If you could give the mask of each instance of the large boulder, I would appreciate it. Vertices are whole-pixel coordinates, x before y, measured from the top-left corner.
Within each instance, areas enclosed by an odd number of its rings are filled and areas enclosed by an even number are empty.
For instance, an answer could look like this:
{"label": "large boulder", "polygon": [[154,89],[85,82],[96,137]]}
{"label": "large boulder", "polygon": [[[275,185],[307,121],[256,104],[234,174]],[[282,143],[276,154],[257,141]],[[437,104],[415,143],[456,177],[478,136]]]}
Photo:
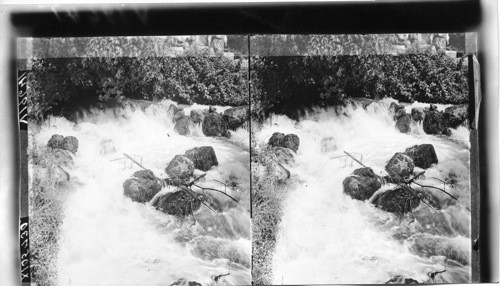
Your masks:
{"label": "large boulder", "polygon": [[209,146],[205,146],[201,147],[197,147],[189,150],[185,152],[184,156],[191,160],[194,164],[195,168],[203,171],[207,171],[213,166],[219,165],[218,164],[217,158],[213,147]]}
{"label": "large boulder", "polygon": [[352,175],[344,179],[343,184],[344,193],[348,195],[354,199],[363,201],[368,199],[381,187],[381,183],[379,179],[371,168],[367,167],[354,170],[353,175]]}
{"label": "large boulder", "polygon": [[78,139],[76,137],[72,136],[66,136],[68,137],[64,137],[62,144],[61,149],[70,151],[71,152],[74,154],[77,152],[79,145]]}
{"label": "large boulder", "polygon": [[391,177],[395,179],[404,179],[408,178],[413,174],[414,166],[415,166],[413,161],[410,157],[403,153],[398,152],[391,158],[385,167],[385,169],[389,175]]}
{"label": "large boulder", "polygon": [[52,135],[52,136],[47,143],[47,146],[53,149],[56,149],[61,148],[62,144],[63,144],[64,136],[57,134]]}
{"label": "large boulder", "polygon": [[415,165],[416,166],[424,169],[428,168],[433,164],[438,162],[437,156],[434,148],[432,144],[423,144],[419,145],[416,145],[406,149],[405,154],[412,159]]}
{"label": "large boulder", "polygon": [[223,116],[217,113],[213,112],[205,115],[202,125],[202,131],[204,135],[211,137],[217,137],[222,136],[227,137],[229,136],[227,123],[224,119],[223,121]]}
{"label": "large boulder", "polygon": [[249,111],[248,106],[241,106],[239,107],[229,108],[223,112],[223,115],[227,122],[230,129],[234,130],[242,126],[249,118]]}
{"label": "large boulder", "polygon": [[419,206],[420,200],[415,191],[408,187],[401,186],[395,189],[390,190],[380,193],[373,199],[372,203],[377,207],[388,212],[399,214],[407,213]]}
{"label": "large boulder", "polygon": [[412,117],[413,121],[418,122],[423,121],[425,117],[425,113],[423,109],[419,107],[413,107],[411,111],[411,119]]}
{"label": "large boulder", "polygon": [[407,115],[405,108],[401,106],[398,110],[397,108],[396,110],[393,117],[394,120],[398,120],[400,118],[404,116],[408,116]]}
{"label": "large boulder", "polygon": [[390,107],[389,105],[389,110],[391,113],[395,113],[400,110],[403,109],[404,111],[404,106],[400,105],[395,102],[391,102]]}
{"label": "large boulder", "polygon": [[196,110],[194,109],[190,111],[190,118],[192,122],[196,124],[201,123],[203,122],[205,114],[202,110]]}
{"label": "large boulder", "polygon": [[187,216],[198,210],[201,206],[201,202],[200,198],[195,198],[186,191],[182,190],[177,190],[177,191],[166,194],[158,198],[158,200],[154,203],[154,207],[168,214],[176,216]]}
{"label": "large boulder", "polygon": [[300,140],[298,136],[294,134],[287,134],[284,138],[283,144],[282,147],[288,148],[294,151],[295,152],[297,152],[298,149],[300,144]]}
{"label": "large boulder", "polygon": [[134,173],[132,178],[126,180],[123,185],[124,191],[124,195],[132,199],[133,201],[143,203],[148,202],[161,190],[162,186],[158,178],[156,178],[151,170],[142,170]]}
{"label": "large boulder", "polygon": [[396,127],[401,133],[409,133],[411,130],[410,124],[411,122],[411,116],[405,113],[406,114],[404,114],[397,118]]}
{"label": "large boulder", "polygon": [[186,116],[184,116],[176,121],[174,128],[174,129],[177,133],[181,135],[186,136],[190,134],[190,124],[191,122],[190,117]]}
{"label": "large boulder", "polygon": [[173,122],[176,122],[183,118],[186,118],[185,112],[183,108],[178,108],[180,109],[176,110],[173,116]]}
{"label": "large boulder", "polygon": [[273,147],[282,147],[284,141],[285,135],[284,133],[276,132],[271,136],[271,137],[268,142],[268,146],[269,145]]}
{"label": "large boulder", "polygon": [[183,109],[178,107],[174,104],[172,104],[168,107],[167,112],[168,116],[173,118],[176,112],[180,110],[181,110]]}
{"label": "large boulder", "polygon": [[443,113],[439,111],[435,110],[430,110],[426,115],[423,122],[423,128],[426,134],[441,134],[446,131],[447,125],[446,127],[446,122]]}
{"label": "large boulder", "polygon": [[447,123],[449,127],[455,128],[462,124],[464,121],[468,119],[468,104],[464,104],[462,105],[458,105],[447,107],[444,112],[444,116]]}
{"label": "large boulder", "polygon": [[176,155],[170,162],[166,168],[166,172],[170,178],[170,179],[184,181],[188,180],[192,176],[194,172],[194,163],[188,158],[182,155]]}

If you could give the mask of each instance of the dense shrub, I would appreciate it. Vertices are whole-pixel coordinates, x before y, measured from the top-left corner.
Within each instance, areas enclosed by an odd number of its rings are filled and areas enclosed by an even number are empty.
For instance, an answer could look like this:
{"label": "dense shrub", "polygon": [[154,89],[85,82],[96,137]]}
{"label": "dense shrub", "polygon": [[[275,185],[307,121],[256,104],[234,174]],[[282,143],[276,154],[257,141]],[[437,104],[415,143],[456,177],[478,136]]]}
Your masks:
{"label": "dense shrub", "polygon": [[444,54],[420,53],[422,54],[389,55],[379,55],[375,54],[350,56],[304,56],[256,57],[252,58],[252,104],[254,118],[261,119],[272,113],[283,113],[296,118],[296,110],[315,106],[329,106],[342,104],[345,99],[349,97],[381,98],[390,97],[406,102],[418,101],[422,102],[458,104],[468,102],[467,71],[463,66],[461,60],[452,59]]}
{"label": "dense shrub", "polygon": [[193,53],[183,57],[95,57],[73,58],[52,58],[34,59],[29,74],[29,81],[30,113],[31,119],[40,120],[49,114],[68,116],[76,110],[115,100],[121,100],[125,98],[158,100],[165,99],[170,99],[187,104],[195,103],[217,105],[230,105],[234,106],[247,104],[248,98],[248,91],[247,70],[242,64],[242,60],[233,60],[220,56],[211,56]]}

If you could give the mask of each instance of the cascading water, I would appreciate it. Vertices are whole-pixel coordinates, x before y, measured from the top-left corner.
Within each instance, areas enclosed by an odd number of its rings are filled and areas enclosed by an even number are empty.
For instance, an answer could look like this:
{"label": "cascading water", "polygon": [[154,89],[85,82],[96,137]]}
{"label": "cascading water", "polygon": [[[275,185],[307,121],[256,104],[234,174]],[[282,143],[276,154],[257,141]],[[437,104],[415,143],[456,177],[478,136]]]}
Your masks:
{"label": "cascading water", "polygon": [[[277,244],[273,258],[273,284],[363,283],[384,283],[395,277],[411,278],[421,282],[451,283],[470,282],[470,212],[465,208],[470,206],[469,169],[469,132],[464,126],[454,130],[450,137],[425,134],[421,125],[413,124],[411,134],[400,133],[395,127],[395,122],[389,110],[390,99],[369,104],[367,109],[348,107],[339,112],[332,110],[317,110],[305,116],[297,122],[283,116],[272,116],[256,134],[257,142],[263,144],[276,132],[297,134],[301,140],[295,164],[288,167],[292,175],[289,180],[288,195],[284,203],[284,215],[279,227]],[[343,193],[342,181],[361,165],[346,157],[343,151],[361,154],[363,164],[372,168],[378,176],[386,174],[384,168],[389,159],[397,152],[404,152],[406,148],[423,143],[432,144],[436,151],[439,162],[426,169],[424,183],[442,188],[444,184],[431,177],[448,180],[446,190],[458,198],[459,203],[437,190],[433,192],[442,204],[442,210],[435,210],[422,203],[409,215],[399,217],[377,208],[369,203],[355,200]],[[326,149],[320,145],[325,138],[333,138]],[[417,103],[406,107],[409,112],[412,107],[422,105]],[[381,191],[389,189],[389,184],[382,186]],[[440,110],[446,106],[437,106]]]}
{"label": "cascading water", "polygon": [[[251,283],[250,271],[251,253],[249,201],[250,180],[249,149],[249,132],[243,129],[231,132],[231,139],[205,137],[197,125],[190,136],[181,136],[175,132],[171,117],[166,114],[171,101],[164,101],[147,106],[129,102],[124,108],[84,112],[75,124],[63,118],[51,118],[45,122],[35,139],[37,144],[44,145],[53,134],[72,135],[79,139],[79,148],[74,159],[75,164],[70,173],[76,189],[69,195],[66,203],[59,247],[57,270],[59,285],[169,285],[176,282],[180,285],[193,281],[206,285],[239,285]],[[151,205],[133,202],[123,195],[123,182],[141,168],[124,157],[123,152],[129,155],[160,177],[165,176],[164,170],[169,161],[177,154],[183,154],[186,150],[202,146],[212,146],[215,151],[219,164],[208,171],[200,185],[224,190],[219,182],[237,182],[237,188],[225,190],[242,204],[228,203],[228,197],[210,193],[222,205],[222,212],[216,213],[204,206],[194,213],[194,218],[179,219],[154,209]],[[207,108],[202,106],[184,107],[187,114],[193,108]],[[166,187],[162,192],[171,191],[174,187]],[[217,111],[225,110],[222,106]]]}

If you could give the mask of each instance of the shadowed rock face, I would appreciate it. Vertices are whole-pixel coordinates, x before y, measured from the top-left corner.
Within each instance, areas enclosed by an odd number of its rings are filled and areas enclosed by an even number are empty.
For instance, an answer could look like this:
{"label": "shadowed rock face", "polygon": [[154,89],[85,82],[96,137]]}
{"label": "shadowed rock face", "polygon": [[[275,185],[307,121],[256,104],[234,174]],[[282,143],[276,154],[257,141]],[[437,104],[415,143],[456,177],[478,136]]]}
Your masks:
{"label": "shadowed rock face", "polygon": [[294,134],[283,135],[285,134],[279,132],[275,132],[269,140],[268,145],[275,147],[281,147],[288,148],[294,151],[296,153],[298,149],[300,144],[300,140],[298,136]]}
{"label": "shadowed rock face", "polygon": [[424,120],[425,114],[423,109],[418,107],[413,107],[411,111],[411,116],[414,121],[419,122]]}
{"label": "shadowed rock face", "polygon": [[386,191],[377,195],[374,199],[373,204],[377,207],[388,212],[402,214],[409,212],[418,206],[420,202],[420,200],[416,195],[415,191],[408,187],[400,187],[395,189]]}
{"label": "shadowed rock face", "polygon": [[132,178],[127,179],[123,185],[124,191],[124,195],[132,199],[133,201],[142,203],[149,202],[162,188],[161,184],[157,178],[156,178],[151,170],[142,170],[134,173]]}
{"label": "shadowed rock face", "polygon": [[184,156],[180,155],[176,155],[170,162],[166,168],[166,172],[171,179],[185,181],[189,179],[193,175],[194,169],[194,163],[188,158]]}
{"label": "shadowed rock face", "polygon": [[347,177],[343,182],[343,186],[344,192],[352,198],[358,200],[368,200],[381,186],[381,182],[370,167],[364,168],[356,169],[351,176]]}
{"label": "shadowed rock face", "polygon": [[201,206],[201,200],[195,198],[189,194],[181,190],[179,190],[174,192],[165,194],[159,198],[156,202],[154,206],[159,209],[168,214],[176,216],[185,216],[189,215],[198,210]]}
{"label": "shadowed rock face", "polygon": [[432,144],[424,144],[420,145],[416,145],[406,149],[405,154],[412,159],[415,165],[416,166],[424,169],[428,168],[433,164],[438,162],[437,156],[434,148]]}
{"label": "shadowed rock face", "polygon": [[385,169],[390,176],[396,179],[398,178],[401,179],[409,178],[410,175],[412,175],[415,166],[413,161],[410,157],[403,153],[396,153],[389,161],[385,167]]}
{"label": "shadowed rock face", "polygon": [[449,127],[454,128],[458,127],[460,125],[466,120],[468,119],[468,104],[464,104],[462,105],[458,105],[447,107],[444,112],[444,116],[447,123]]}
{"label": "shadowed rock face", "polygon": [[234,130],[242,126],[249,118],[249,111],[248,106],[242,106],[238,107],[230,108],[224,111],[223,115],[227,122],[229,128]]}
{"label": "shadowed rock face", "polygon": [[217,158],[213,147],[209,146],[205,146],[201,147],[197,147],[189,150],[185,152],[184,156],[191,160],[194,164],[195,168],[203,171],[207,171],[213,166],[219,165],[218,164]]}
{"label": "shadowed rock face", "polygon": [[443,113],[437,110],[433,110],[431,109],[426,115],[423,122],[423,128],[426,134],[442,134],[446,132],[446,128],[447,128],[445,119]]}
{"label": "shadowed rock face", "polygon": [[213,112],[205,115],[202,125],[202,131],[204,135],[211,137],[218,137],[220,136],[229,137],[229,135],[227,123],[223,118],[223,116],[217,113]]}

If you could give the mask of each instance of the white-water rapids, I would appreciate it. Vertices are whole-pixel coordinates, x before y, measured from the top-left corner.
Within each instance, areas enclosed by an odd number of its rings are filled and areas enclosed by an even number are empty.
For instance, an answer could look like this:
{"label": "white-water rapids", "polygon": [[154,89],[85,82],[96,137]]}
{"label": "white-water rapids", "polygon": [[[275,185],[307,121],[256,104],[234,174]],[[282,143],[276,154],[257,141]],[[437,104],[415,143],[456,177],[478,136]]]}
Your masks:
{"label": "white-water rapids", "polygon": [[[257,143],[264,144],[276,132],[297,134],[301,140],[295,164],[288,167],[291,173],[287,198],[284,203],[284,215],[279,227],[277,246],[273,258],[273,284],[320,284],[383,283],[397,276],[414,279],[420,282],[470,282],[470,214],[465,208],[470,206],[469,169],[469,132],[464,126],[454,130],[450,137],[424,134],[422,126],[413,125],[411,134],[402,134],[395,127],[395,122],[388,110],[390,100],[369,104],[366,111],[362,107],[345,109],[343,115],[338,115],[332,110],[318,110],[305,116],[297,122],[284,116],[272,116],[256,134]],[[408,214],[402,219],[375,207],[368,202],[356,201],[343,193],[342,181],[361,165],[345,157],[343,151],[362,154],[362,162],[380,175],[386,174],[384,168],[388,160],[397,152],[404,152],[407,147],[428,142],[434,146],[439,162],[426,169],[424,183],[442,188],[444,184],[431,177],[443,180],[453,180],[453,184],[447,184],[446,190],[458,198],[459,203],[437,190],[432,192],[442,204],[442,210],[434,210],[422,203],[413,212],[414,222]],[[321,139],[333,136],[337,150],[330,152],[321,149]],[[416,103],[405,107],[408,113],[413,106],[424,106]],[[385,184],[380,191],[391,186]]]}
{"label": "white-water rapids", "polygon": [[[195,281],[204,285],[238,285],[250,283],[251,247],[250,233],[249,194],[250,189],[249,132],[243,129],[231,132],[231,139],[204,137],[200,127],[190,136],[180,136],[174,130],[174,125],[166,113],[171,101],[164,101],[141,109],[139,105],[130,103],[124,108],[85,112],[76,124],[61,118],[52,118],[43,124],[35,139],[37,143],[44,146],[53,134],[72,135],[79,139],[79,148],[74,159],[75,165],[70,172],[75,188],[70,194],[66,202],[59,246],[57,272],[59,285],[169,285],[177,281]],[[214,180],[238,182],[238,189],[226,191],[240,201],[241,205],[231,203],[229,198],[215,193],[211,195],[222,202],[223,209],[222,213],[215,213],[203,205],[194,215],[196,222],[191,218],[181,220],[155,209],[150,205],[133,202],[123,195],[123,182],[141,168],[124,158],[123,153],[131,155],[158,176],[164,176],[165,167],[174,156],[192,148],[211,145],[215,151],[219,164],[208,171],[206,177],[198,184],[219,189],[225,188]],[[191,108],[200,108],[200,105],[184,108],[188,115]]]}

